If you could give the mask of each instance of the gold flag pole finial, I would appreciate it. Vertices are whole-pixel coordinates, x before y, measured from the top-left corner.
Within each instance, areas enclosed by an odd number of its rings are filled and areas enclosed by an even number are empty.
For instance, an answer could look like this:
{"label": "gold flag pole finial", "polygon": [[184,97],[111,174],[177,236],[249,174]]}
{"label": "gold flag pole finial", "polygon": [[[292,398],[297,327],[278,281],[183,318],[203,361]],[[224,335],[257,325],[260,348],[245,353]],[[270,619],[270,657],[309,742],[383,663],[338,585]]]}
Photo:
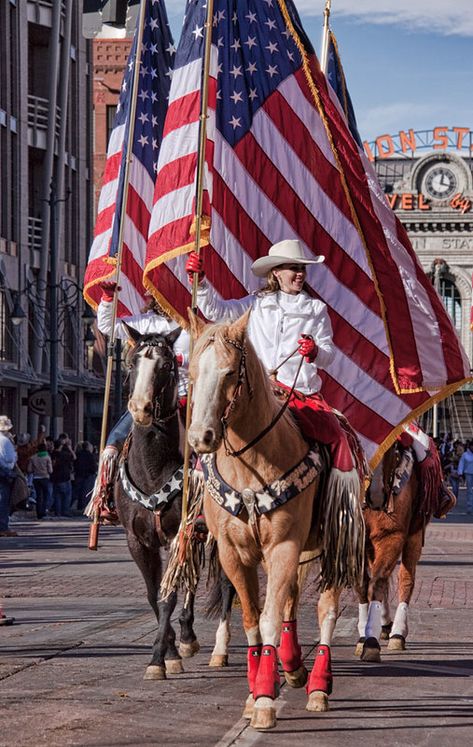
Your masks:
{"label": "gold flag pole finial", "polygon": [[329,38],[330,28],[331,0],[326,0],[324,12],[324,20],[322,40],[320,62],[322,71],[326,74],[327,70]]}

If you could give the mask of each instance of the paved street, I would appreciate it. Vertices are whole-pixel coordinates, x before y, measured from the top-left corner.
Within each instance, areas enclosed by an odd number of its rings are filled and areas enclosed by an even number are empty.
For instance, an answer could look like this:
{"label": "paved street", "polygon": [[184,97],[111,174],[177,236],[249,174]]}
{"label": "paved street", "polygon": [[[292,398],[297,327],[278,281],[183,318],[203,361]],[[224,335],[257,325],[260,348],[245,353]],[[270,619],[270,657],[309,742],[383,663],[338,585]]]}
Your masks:
{"label": "paved street", "polygon": [[[380,745],[465,745],[473,742],[473,524],[462,501],[448,521],[435,521],[428,530],[411,613],[408,649],[402,654],[384,654],[382,665],[361,664],[352,654],[356,638],[355,603],[350,593],[345,596],[333,654],[335,681],[330,713],[310,714],[305,711],[305,692],[282,688],[278,728],[268,734],[254,733],[240,717],[246,692],[244,643],[238,607],[235,611],[230,666],[217,672],[206,667],[216,626],[198,614],[196,628],[203,649],[196,657],[185,661],[185,674],[172,676],[165,682],[142,681],[157,626],[145,600],[143,581],[128,555],[121,528],[103,528],[98,553],[86,550],[88,522],[79,518],[39,523],[25,518],[13,524],[20,537],[0,540],[0,589],[7,613],[17,618],[14,627],[0,627],[0,745],[39,745],[198,745],[278,747],[284,745]],[[300,631],[304,652],[311,665],[317,632],[314,625],[313,605],[315,598],[313,583],[307,588],[300,616]],[[202,610],[204,591],[200,594],[197,610]]]}

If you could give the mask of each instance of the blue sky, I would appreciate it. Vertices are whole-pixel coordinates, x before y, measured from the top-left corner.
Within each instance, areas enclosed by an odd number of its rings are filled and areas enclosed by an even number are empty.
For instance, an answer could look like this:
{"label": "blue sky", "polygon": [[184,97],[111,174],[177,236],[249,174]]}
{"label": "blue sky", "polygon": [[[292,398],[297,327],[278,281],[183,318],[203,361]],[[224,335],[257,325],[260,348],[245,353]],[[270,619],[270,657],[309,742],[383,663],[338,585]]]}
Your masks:
{"label": "blue sky", "polygon": [[[401,129],[431,129],[436,126],[473,127],[473,0],[365,0],[332,0],[331,26],[337,38],[349,89],[354,105],[362,138],[370,140],[384,133],[395,134]],[[295,0],[307,33],[319,53],[320,49],[324,0]],[[166,4],[175,38],[179,35],[186,0],[167,0]]]}

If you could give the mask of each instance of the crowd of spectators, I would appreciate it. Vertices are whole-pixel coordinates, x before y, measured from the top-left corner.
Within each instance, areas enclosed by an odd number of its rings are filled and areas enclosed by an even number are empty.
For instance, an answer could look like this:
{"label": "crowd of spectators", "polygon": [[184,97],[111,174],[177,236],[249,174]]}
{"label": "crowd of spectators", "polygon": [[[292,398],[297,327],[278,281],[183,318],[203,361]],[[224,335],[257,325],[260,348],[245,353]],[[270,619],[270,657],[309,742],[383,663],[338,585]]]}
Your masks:
{"label": "crowd of spectators", "polygon": [[440,454],[444,476],[448,481],[458,501],[460,485],[464,484],[466,488],[466,509],[468,514],[473,514],[473,439],[463,441],[459,439],[453,439],[452,433],[446,433],[440,438],[434,439]]}
{"label": "crowd of spectators", "polygon": [[27,433],[14,434],[11,419],[4,415],[0,415],[0,536],[7,537],[17,535],[9,526],[9,518],[12,512],[20,507],[35,511],[38,521],[50,518],[73,516],[73,512],[82,513],[88,501],[88,495],[92,490],[97,472],[98,454],[90,442],[81,440],[74,448],[67,433],[63,433],[55,440],[46,435],[45,428],[41,427],[37,437],[33,438]]}

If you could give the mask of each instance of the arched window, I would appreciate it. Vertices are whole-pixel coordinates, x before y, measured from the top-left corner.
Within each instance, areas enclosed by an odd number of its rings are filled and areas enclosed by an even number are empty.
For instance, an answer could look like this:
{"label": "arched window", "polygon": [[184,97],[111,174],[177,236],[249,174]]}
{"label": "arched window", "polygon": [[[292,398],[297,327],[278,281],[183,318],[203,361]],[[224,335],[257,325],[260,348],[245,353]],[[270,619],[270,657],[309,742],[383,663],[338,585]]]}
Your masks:
{"label": "arched window", "polygon": [[461,333],[462,319],[461,297],[459,292],[453,281],[447,278],[441,277],[439,292],[445,306],[445,307],[451,318],[455,328],[459,334]]}

